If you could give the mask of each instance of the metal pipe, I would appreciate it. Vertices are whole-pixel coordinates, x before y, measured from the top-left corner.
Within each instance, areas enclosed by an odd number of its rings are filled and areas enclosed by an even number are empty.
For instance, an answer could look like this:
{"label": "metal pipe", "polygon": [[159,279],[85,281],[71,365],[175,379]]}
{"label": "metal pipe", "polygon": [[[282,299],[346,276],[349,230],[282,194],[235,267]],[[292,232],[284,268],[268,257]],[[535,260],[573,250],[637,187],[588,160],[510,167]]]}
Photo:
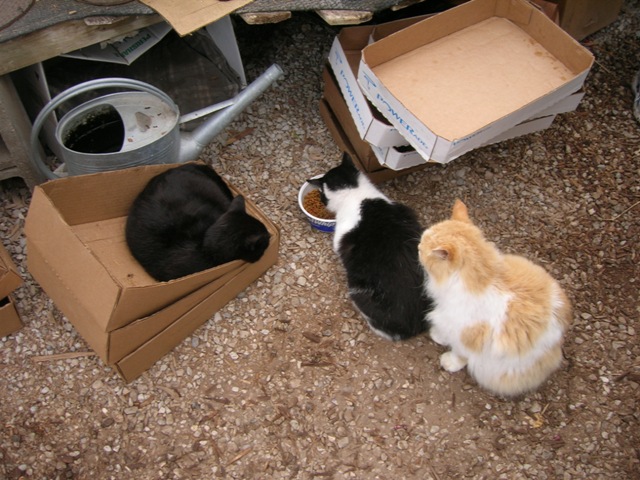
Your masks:
{"label": "metal pipe", "polygon": [[274,64],[231,100],[234,104],[219,112],[193,131],[194,132],[181,132],[180,153],[180,162],[195,160],[204,149],[212,140],[218,134],[243,110],[261,94],[277,79],[283,75],[283,71],[279,65]]}

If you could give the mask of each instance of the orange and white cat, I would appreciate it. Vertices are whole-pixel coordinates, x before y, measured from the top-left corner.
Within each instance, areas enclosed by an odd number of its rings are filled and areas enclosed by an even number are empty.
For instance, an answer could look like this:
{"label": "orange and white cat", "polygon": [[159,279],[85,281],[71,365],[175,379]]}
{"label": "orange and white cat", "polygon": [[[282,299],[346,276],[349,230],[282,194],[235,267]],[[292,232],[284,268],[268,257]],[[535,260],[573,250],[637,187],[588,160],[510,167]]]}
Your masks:
{"label": "orange and white cat", "polygon": [[562,340],[572,318],[571,304],[558,283],[541,267],[520,256],[503,254],[490,242],[485,239],[480,229],[471,222],[464,202],[456,199],[450,219],[438,223],[423,232],[419,246],[419,259],[428,276],[424,288],[435,301],[435,308],[426,316],[432,325],[430,332],[431,338],[438,344],[451,348],[440,356],[441,367],[450,372],[455,372],[467,366],[469,374],[483,387],[494,393],[508,397],[535,390],[559,367],[562,359]]}

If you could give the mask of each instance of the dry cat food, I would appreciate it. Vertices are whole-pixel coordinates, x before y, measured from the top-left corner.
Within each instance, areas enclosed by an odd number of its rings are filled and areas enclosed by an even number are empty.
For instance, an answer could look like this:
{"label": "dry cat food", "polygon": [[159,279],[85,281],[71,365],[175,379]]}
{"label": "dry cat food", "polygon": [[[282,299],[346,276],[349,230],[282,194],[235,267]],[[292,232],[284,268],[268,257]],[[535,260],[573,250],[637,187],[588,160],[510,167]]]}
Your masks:
{"label": "dry cat food", "polygon": [[324,219],[335,219],[334,215],[327,210],[321,199],[320,191],[315,189],[307,193],[303,199],[303,206],[306,211],[311,215],[317,218]]}

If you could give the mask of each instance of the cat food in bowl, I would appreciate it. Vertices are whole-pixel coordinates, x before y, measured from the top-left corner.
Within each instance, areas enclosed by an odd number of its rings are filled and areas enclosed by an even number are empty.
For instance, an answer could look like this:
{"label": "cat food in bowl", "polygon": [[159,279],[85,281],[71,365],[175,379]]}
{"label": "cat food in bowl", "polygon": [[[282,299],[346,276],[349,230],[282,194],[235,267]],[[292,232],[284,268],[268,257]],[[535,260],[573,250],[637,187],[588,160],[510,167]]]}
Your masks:
{"label": "cat food in bowl", "polygon": [[299,191],[298,198],[299,206],[307,218],[312,227],[325,232],[334,232],[336,220],[331,212],[327,211],[320,198],[320,191],[314,186],[305,181]]}

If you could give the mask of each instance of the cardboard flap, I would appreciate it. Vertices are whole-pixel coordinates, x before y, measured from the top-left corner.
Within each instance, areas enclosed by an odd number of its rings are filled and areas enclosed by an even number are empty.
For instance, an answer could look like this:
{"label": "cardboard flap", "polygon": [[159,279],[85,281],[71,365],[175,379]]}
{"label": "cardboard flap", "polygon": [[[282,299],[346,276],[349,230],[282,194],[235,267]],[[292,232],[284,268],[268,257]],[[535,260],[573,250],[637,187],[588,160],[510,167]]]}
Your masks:
{"label": "cardboard flap", "polygon": [[64,221],[71,226],[126,216],[135,198],[148,182],[151,176],[150,171],[155,175],[177,165],[174,164],[160,166],[154,165],[111,171],[107,174],[99,173],[62,178],[47,182],[37,187],[43,191],[58,211]]}
{"label": "cardboard flap", "polygon": [[191,310],[169,325],[157,335],[116,363],[116,367],[123,378],[128,382],[134,379],[152,365],[161,357],[180,343],[206,321],[212,317],[214,313],[234,298],[245,288],[277,261],[279,245],[279,232],[276,231],[265,254],[259,262],[248,264],[244,270],[237,275],[232,275],[231,279],[201,302],[194,306]]}
{"label": "cardboard flap", "polygon": [[[32,256],[30,250],[36,248],[41,252],[51,252],[45,257],[50,271],[57,272],[55,281],[63,285],[69,292],[69,302],[73,301],[70,297],[72,291],[78,302],[90,313],[93,321],[104,329],[110,314],[119,296],[119,288],[113,281],[109,273],[92,253],[67,225],[61,213],[46,194],[43,186],[37,186],[34,191],[25,225],[25,232],[28,242],[28,257]],[[44,186],[51,186],[55,181]]]}
{"label": "cardboard flap", "polygon": [[23,326],[14,304],[10,296],[0,300],[0,339],[17,331]]}
{"label": "cardboard flap", "polygon": [[28,255],[27,260],[29,272],[40,285],[50,298],[54,299],[57,308],[64,313],[68,320],[72,322],[75,328],[82,337],[103,361],[107,362],[107,349],[108,345],[104,331],[104,325],[101,325],[90,305],[78,298],[69,285],[65,284],[58,274],[47,260],[49,255],[47,250],[42,251],[27,238]]}
{"label": "cardboard flap", "polygon": [[208,270],[167,282],[155,283],[145,287],[128,288],[124,290],[112,314],[106,331],[112,331],[129,323],[131,319],[144,317],[169,305],[195,290],[228,273],[241,267],[246,262],[234,261]]}
{"label": "cardboard flap", "polygon": [[249,264],[245,264],[240,268],[233,270],[216,280],[205,285],[177,301],[147,317],[142,318],[111,332],[109,339],[108,359],[107,363],[112,364],[118,361],[138,348],[141,344],[140,339],[151,338],[163,330],[172,323],[184,312],[189,311],[206,298],[221,288],[237,275],[244,271]]}
{"label": "cardboard flap", "polygon": [[21,285],[24,282],[18,272],[18,270],[10,255],[2,245],[0,245],[0,299],[7,297],[10,293]]}
{"label": "cardboard flap", "polygon": [[141,0],[141,2],[148,6],[163,16],[166,21],[171,24],[175,31],[182,36],[186,35],[219,19],[252,2],[254,0],[229,0],[225,1],[215,0],[184,0],[177,2],[173,0]]}

